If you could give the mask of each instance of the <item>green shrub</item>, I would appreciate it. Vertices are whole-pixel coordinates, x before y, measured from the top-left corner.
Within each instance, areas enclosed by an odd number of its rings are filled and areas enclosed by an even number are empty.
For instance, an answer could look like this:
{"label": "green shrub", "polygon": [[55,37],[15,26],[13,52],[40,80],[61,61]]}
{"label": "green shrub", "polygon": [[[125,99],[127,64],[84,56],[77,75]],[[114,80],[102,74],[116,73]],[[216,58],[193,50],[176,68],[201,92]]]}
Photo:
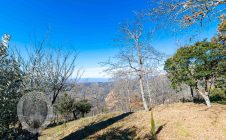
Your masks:
{"label": "green shrub", "polygon": [[87,113],[91,111],[92,105],[87,101],[89,100],[83,100],[76,102],[75,107],[77,112],[80,112],[82,115],[83,118],[86,112]]}
{"label": "green shrub", "polygon": [[222,101],[226,100],[226,96],[225,91],[219,88],[216,88],[212,90],[210,96],[210,100],[213,101]]}
{"label": "green shrub", "polygon": [[73,111],[75,107],[75,102],[73,98],[67,94],[65,92],[64,96],[61,97],[58,103],[58,104],[55,105],[54,108],[55,106],[55,111],[59,113],[64,116],[64,117],[66,120],[67,121],[69,116]]}

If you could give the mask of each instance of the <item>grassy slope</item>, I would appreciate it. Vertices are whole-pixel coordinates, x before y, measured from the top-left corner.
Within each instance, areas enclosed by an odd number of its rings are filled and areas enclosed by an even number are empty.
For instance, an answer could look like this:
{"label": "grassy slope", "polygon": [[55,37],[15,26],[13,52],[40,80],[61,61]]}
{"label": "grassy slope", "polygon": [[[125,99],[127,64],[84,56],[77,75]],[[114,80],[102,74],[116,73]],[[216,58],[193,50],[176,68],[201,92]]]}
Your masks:
{"label": "grassy slope", "polygon": [[[153,109],[154,116],[157,126],[163,126],[163,128],[158,135],[159,140],[195,140],[193,139],[202,140],[221,140],[226,139],[226,105],[213,104],[212,108],[208,109],[205,105],[188,103],[183,104],[181,103],[175,103],[177,104],[165,105],[159,106]],[[56,127],[44,130],[40,138],[42,140],[55,139],[53,140],[61,139],[75,132],[77,136],[79,135],[86,139],[110,139],[148,139],[150,136],[150,112],[139,111],[132,114],[128,114],[121,117],[113,118],[122,114],[123,113],[113,113],[100,115],[93,117],[89,117],[81,119],[76,121],[70,122],[65,125],[61,125]],[[113,119],[107,120],[112,117]]]}

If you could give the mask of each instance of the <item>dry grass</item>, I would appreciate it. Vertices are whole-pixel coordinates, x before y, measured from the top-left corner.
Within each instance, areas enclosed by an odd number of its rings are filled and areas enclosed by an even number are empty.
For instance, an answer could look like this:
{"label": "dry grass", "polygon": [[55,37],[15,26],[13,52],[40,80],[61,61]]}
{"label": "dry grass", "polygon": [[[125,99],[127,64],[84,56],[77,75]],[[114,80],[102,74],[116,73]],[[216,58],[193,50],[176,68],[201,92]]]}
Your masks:
{"label": "dry grass", "polygon": [[[222,140],[226,139],[226,105],[215,104],[209,109],[204,105],[200,104],[186,103],[177,103],[175,104],[158,106],[153,109],[154,116],[157,126],[165,125],[158,135],[158,140]],[[126,117],[110,125],[103,129],[96,128],[96,132],[89,135],[84,139],[110,139],[150,139],[150,127],[151,113],[149,112],[140,111],[129,115]],[[106,120],[122,114],[118,112],[119,113],[113,113],[95,116],[96,117],[90,117],[67,123],[66,126],[62,125],[52,128],[44,130],[40,139],[46,140],[55,139],[53,140],[61,139],[70,134],[79,130],[85,130],[94,124],[97,124]]]}
{"label": "dry grass", "polygon": [[38,138],[41,140],[56,140],[61,139],[70,134],[76,131],[77,130],[84,128],[84,127],[93,123],[97,123],[105,120],[109,118],[111,118],[121,114],[122,113],[116,112],[115,113],[107,114],[101,114],[94,117],[88,117],[84,118],[64,124],[51,128],[47,129],[42,132],[40,137]]}

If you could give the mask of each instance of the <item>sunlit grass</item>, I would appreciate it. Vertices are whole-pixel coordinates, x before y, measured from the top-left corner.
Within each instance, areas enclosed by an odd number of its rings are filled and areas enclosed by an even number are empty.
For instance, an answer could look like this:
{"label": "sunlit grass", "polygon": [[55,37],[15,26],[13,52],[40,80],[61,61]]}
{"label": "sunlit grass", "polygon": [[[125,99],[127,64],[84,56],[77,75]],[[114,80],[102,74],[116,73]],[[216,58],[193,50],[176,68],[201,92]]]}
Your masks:
{"label": "sunlit grass", "polygon": [[[163,126],[162,130],[157,135],[158,139],[162,140],[181,139],[179,140],[196,139],[226,139],[226,106],[219,104],[213,104],[211,108],[208,109],[205,104],[181,103],[174,103],[176,104],[165,105],[161,105],[152,109],[156,123],[156,127]],[[94,140],[98,138],[115,138],[122,137],[125,139],[133,139],[137,140],[150,138],[151,134],[150,135],[151,127],[150,129],[151,112],[138,111],[110,125],[102,129],[98,129],[93,133],[84,138]],[[55,127],[44,130],[42,134],[38,139],[45,140],[56,140],[64,138],[72,133],[82,129],[115,117],[123,113],[117,112],[115,113],[111,113],[98,115],[93,117],[88,117],[73,121],[66,124],[65,128],[63,124]]]}

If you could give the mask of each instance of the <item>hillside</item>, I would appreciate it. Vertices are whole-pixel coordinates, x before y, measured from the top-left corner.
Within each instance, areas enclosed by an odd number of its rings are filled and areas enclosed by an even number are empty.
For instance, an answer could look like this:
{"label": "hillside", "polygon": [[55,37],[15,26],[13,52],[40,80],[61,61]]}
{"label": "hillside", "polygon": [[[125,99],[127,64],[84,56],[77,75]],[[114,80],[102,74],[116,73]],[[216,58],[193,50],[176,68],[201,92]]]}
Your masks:
{"label": "hillside", "polygon": [[[161,105],[153,109],[154,116],[157,126],[161,126],[162,128],[158,135],[159,140],[215,140],[221,140],[226,139],[226,106],[218,104],[213,104],[212,108],[208,109],[205,105],[200,104],[186,103],[175,103],[177,104],[165,105]],[[94,117],[89,117],[67,123],[66,125],[62,125],[47,129],[42,132],[39,139],[43,140],[60,139],[97,139],[101,140],[124,139],[150,139],[150,117],[151,112],[140,111],[133,113],[120,113],[120,112],[98,115]]]}

